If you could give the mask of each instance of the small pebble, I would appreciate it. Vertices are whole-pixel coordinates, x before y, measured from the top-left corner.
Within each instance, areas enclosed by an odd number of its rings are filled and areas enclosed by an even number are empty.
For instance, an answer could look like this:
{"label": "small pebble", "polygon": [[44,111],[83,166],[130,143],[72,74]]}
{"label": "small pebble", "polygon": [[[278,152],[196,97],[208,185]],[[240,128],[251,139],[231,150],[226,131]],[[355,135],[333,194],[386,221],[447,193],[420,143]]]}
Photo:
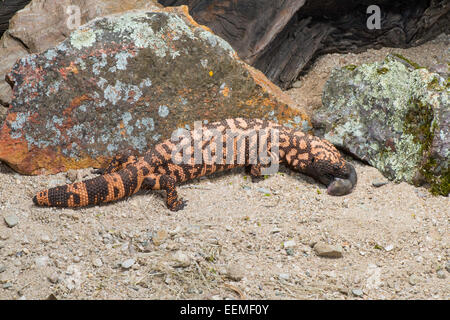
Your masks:
{"label": "small pebble", "polygon": [[301,81],[297,80],[298,81],[295,81],[292,85],[293,88],[300,88],[302,86]]}
{"label": "small pebble", "polygon": [[244,272],[240,266],[239,265],[231,264],[233,265],[228,265],[226,269],[226,275],[230,280],[237,281],[241,281],[244,276]]}
{"label": "small pebble", "polygon": [[409,284],[413,286],[414,286],[418,283],[419,279],[416,275],[415,276],[414,274],[410,276],[408,280]]}
{"label": "small pebble", "polygon": [[174,267],[187,267],[189,266],[191,262],[189,256],[181,251],[177,251],[173,256],[174,262],[175,262]]}
{"label": "small pebble", "polygon": [[285,250],[287,255],[292,256],[294,255],[294,251],[293,248],[286,248]]}
{"label": "small pebble", "polygon": [[165,230],[158,230],[158,231],[154,233],[152,237],[152,241],[154,245],[159,246],[166,240],[168,236],[168,232]]}
{"label": "small pebble", "polygon": [[272,229],[271,232],[273,234],[282,232],[281,231],[281,229],[276,227]]}
{"label": "small pebble", "polygon": [[387,245],[385,248],[384,246],[385,251],[389,252],[390,251],[395,247],[391,244]]}
{"label": "small pebble", "polygon": [[2,286],[3,289],[8,289],[12,287],[12,283],[6,282],[8,283],[4,283]]}
{"label": "small pebble", "polygon": [[446,263],[445,268],[447,271],[448,272],[450,273],[450,261],[449,259]]}
{"label": "small pebble", "polygon": [[363,295],[363,291],[360,289],[352,289],[352,294],[357,297],[362,297]]}
{"label": "small pebble", "polygon": [[6,267],[4,265],[0,265],[0,273],[4,272],[5,270],[6,272]]}
{"label": "small pebble", "polygon": [[279,277],[280,280],[283,280],[288,281],[290,279],[290,275],[287,273],[280,273],[278,277]]}
{"label": "small pebble", "polygon": [[46,243],[50,242],[50,237],[48,235],[44,234],[43,236],[42,234],[41,241],[44,243]]}
{"label": "small pebble", "polygon": [[386,181],[373,181],[372,184],[372,186],[376,187],[377,188],[378,188],[387,184],[389,183]]}
{"label": "small pebble", "polygon": [[121,267],[125,269],[128,269],[134,265],[135,261],[134,259],[128,259],[126,260],[121,263]]}
{"label": "small pebble", "polygon": [[97,258],[93,260],[93,265],[96,267],[102,267],[103,265],[103,263],[101,259],[99,258]]}
{"label": "small pebble", "polygon": [[257,191],[264,194],[271,194],[271,191],[265,188],[258,188]]}
{"label": "small pebble", "polygon": [[39,267],[43,267],[48,265],[50,261],[49,257],[47,256],[40,256],[42,257],[37,257],[35,260],[36,265]]}
{"label": "small pebble", "polygon": [[286,250],[286,248],[291,248],[295,246],[296,244],[297,243],[293,240],[287,240],[289,241],[285,241],[283,244],[283,246]]}
{"label": "small pebble", "polygon": [[446,277],[446,275],[444,271],[443,270],[439,270],[438,272],[437,270],[437,277],[440,279],[445,279]]}
{"label": "small pebble", "polygon": [[79,263],[81,259],[80,258],[79,256],[74,256],[73,258],[73,262],[78,263]]}
{"label": "small pebble", "polygon": [[317,255],[322,257],[335,258],[341,258],[342,256],[342,247],[340,246],[336,246],[327,244],[322,242],[319,242],[314,245],[314,249]]}
{"label": "small pebble", "polygon": [[48,280],[53,284],[55,284],[59,282],[59,278],[57,274],[55,273],[48,277]]}
{"label": "small pebble", "polygon": [[4,220],[8,227],[12,228],[17,225],[19,221],[17,216],[13,214],[9,214],[4,217]]}

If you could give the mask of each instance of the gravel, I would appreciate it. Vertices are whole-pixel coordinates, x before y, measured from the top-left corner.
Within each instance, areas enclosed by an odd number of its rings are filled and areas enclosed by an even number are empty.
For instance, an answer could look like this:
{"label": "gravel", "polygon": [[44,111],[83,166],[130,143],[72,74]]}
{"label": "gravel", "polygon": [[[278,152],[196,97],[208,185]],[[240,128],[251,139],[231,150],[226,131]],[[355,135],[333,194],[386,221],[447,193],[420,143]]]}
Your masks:
{"label": "gravel", "polygon": [[[0,265],[5,267],[0,274],[0,299],[45,299],[51,295],[56,299],[207,299],[211,297],[260,299],[449,299],[448,272],[450,270],[448,250],[449,236],[449,198],[431,195],[425,188],[419,188],[403,183],[389,183],[379,188],[372,186],[373,181],[387,181],[377,170],[359,162],[352,161],[358,174],[358,184],[351,194],[340,197],[328,196],[325,187],[312,179],[281,166],[280,173],[253,183],[242,169],[187,183],[177,191],[188,203],[184,211],[172,212],[166,209],[164,192],[141,192],[126,200],[108,205],[77,209],[36,208],[31,200],[34,193],[53,184],[57,185],[68,182],[66,174],[35,176],[20,176],[0,163]],[[312,112],[321,99],[321,88],[333,67],[383,59],[388,50],[398,52],[425,65],[426,59],[448,61],[448,40],[441,40],[417,48],[372,50],[359,54],[333,54],[320,56],[301,80],[301,87],[287,92],[300,106]],[[327,259],[319,256],[308,247],[311,242],[330,244],[341,248],[342,259]],[[169,234],[157,246],[153,241],[154,231],[167,230]],[[11,229],[3,219],[10,213],[21,220]],[[232,281],[225,268],[233,264],[240,270]],[[78,171],[80,177],[93,177],[89,169]],[[295,247],[285,249],[284,242],[294,240]],[[121,266],[129,259],[135,260],[127,269]],[[268,197],[257,189],[261,187],[272,194]],[[289,280],[280,280],[280,274],[289,274]],[[439,268],[447,275],[444,280],[439,272]],[[142,252],[139,248],[146,241],[147,245]],[[76,256],[81,260],[76,263],[72,260]],[[248,192],[241,185],[249,185]]]}

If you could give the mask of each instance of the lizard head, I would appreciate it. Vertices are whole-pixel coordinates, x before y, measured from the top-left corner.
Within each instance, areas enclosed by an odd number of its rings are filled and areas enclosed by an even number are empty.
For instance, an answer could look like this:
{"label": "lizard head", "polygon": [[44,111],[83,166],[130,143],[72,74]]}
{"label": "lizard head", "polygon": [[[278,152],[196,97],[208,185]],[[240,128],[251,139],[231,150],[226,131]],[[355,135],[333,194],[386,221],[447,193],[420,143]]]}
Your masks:
{"label": "lizard head", "polygon": [[357,175],[354,167],[344,159],[338,150],[328,141],[317,138],[315,141],[311,142],[311,154],[310,163],[307,169],[307,173],[315,178],[327,186],[327,193],[331,195],[340,196],[350,193],[356,185],[357,181]]}

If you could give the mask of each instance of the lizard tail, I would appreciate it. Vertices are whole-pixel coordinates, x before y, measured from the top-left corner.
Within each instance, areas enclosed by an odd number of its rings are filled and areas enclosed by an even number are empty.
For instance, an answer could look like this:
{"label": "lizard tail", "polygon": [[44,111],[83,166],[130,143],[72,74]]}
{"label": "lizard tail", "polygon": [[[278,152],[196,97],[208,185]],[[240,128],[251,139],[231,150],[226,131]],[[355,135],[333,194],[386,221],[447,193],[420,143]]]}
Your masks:
{"label": "lizard tail", "polygon": [[82,207],[115,201],[129,196],[135,193],[140,189],[142,182],[141,174],[138,174],[138,170],[134,168],[128,167],[117,172],[103,175],[84,181],[52,188],[38,192],[33,198],[33,202],[39,206],[64,207]]}

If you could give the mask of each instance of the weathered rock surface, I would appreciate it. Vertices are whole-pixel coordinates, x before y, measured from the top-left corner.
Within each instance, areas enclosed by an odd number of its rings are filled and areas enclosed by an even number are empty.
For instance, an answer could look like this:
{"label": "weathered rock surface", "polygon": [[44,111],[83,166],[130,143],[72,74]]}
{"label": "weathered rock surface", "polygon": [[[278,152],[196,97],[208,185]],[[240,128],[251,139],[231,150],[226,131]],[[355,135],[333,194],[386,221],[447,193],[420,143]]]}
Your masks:
{"label": "weathered rock surface", "polygon": [[[69,6],[78,7],[80,10],[79,23],[84,24],[96,17],[103,16],[109,14],[122,12],[134,9],[149,9],[160,8],[161,6],[150,0],[126,0],[122,1],[112,0],[34,0],[23,9],[15,14],[11,19],[8,31],[4,33],[0,43],[0,84],[0,104],[7,106],[11,103],[12,93],[11,87],[5,82],[5,77],[18,58],[24,57],[27,53],[38,53],[56,45],[67,37],[72,30],[73,26],[77,22],[75,18],[74,13]],[[25,5],[27,1],[16,1],[15,4],[9,1],[10,8],[15,8],[19,9]],[[0,113],[0,123],[4,120]],[[7,9],[8,3],[5,3],[5,10]]]}
{"label": "weathered rock surface", "polygon": [[[450,33],[450,7],[447,0],[424,1],[420,0],[399,1],[381,0],[374,1],[370,0],[353,1],[331,0],[322,1],[304,0],[158,0],[164,6],[188,5],[190,12],[196,21],[209,27],[217,34],[230,43],[242,59],[263,72],[270,80],[284,89],[289,88],[301,72],[306,69],[320,55],[333,52],[362,52],[369,48],[392,47],[407,47],[416,46],[442,33]],[[371,26],[375,20],[373,14],[374,6],[380,10],[378,15],[380,23],[378,27]]]}
{"label": "weathered rock surface", "polygon": [[242,62],[228,43],[194,22],[187,12],[187,7],[130,12],[96,19],[74,31],[68,38],[55,47],[38,54],[32,54],[19,60],[8,76],[9,82],[14,84],[14,95],[7,117],[0,132],[0,158],[19,172],[27,174],[54,173],[71,169],[104,165],[115,154],[129,150],[140,153],[172,134],[177,128],[190,127],[197,119],[210,121],[239,116],[272,119],[298,127],[309,124],[306,117],[299,111],[288,106],[293,102],[286,96],[261,73]]}
{"label": "weathered rock surface", "polygon": [[326,84],[322,98],[323,106],[313,117],[312,121],[316,133],[377,168],[389,179],[397,181],[405,181],[416,185],[429,184],[432,192],[447,195],[449,191],[449,159],[450,129],[449,82],[438,75],[411,63],[405,57],[389,56],[384,61],[358,66],[351,65],[334,71]]}

